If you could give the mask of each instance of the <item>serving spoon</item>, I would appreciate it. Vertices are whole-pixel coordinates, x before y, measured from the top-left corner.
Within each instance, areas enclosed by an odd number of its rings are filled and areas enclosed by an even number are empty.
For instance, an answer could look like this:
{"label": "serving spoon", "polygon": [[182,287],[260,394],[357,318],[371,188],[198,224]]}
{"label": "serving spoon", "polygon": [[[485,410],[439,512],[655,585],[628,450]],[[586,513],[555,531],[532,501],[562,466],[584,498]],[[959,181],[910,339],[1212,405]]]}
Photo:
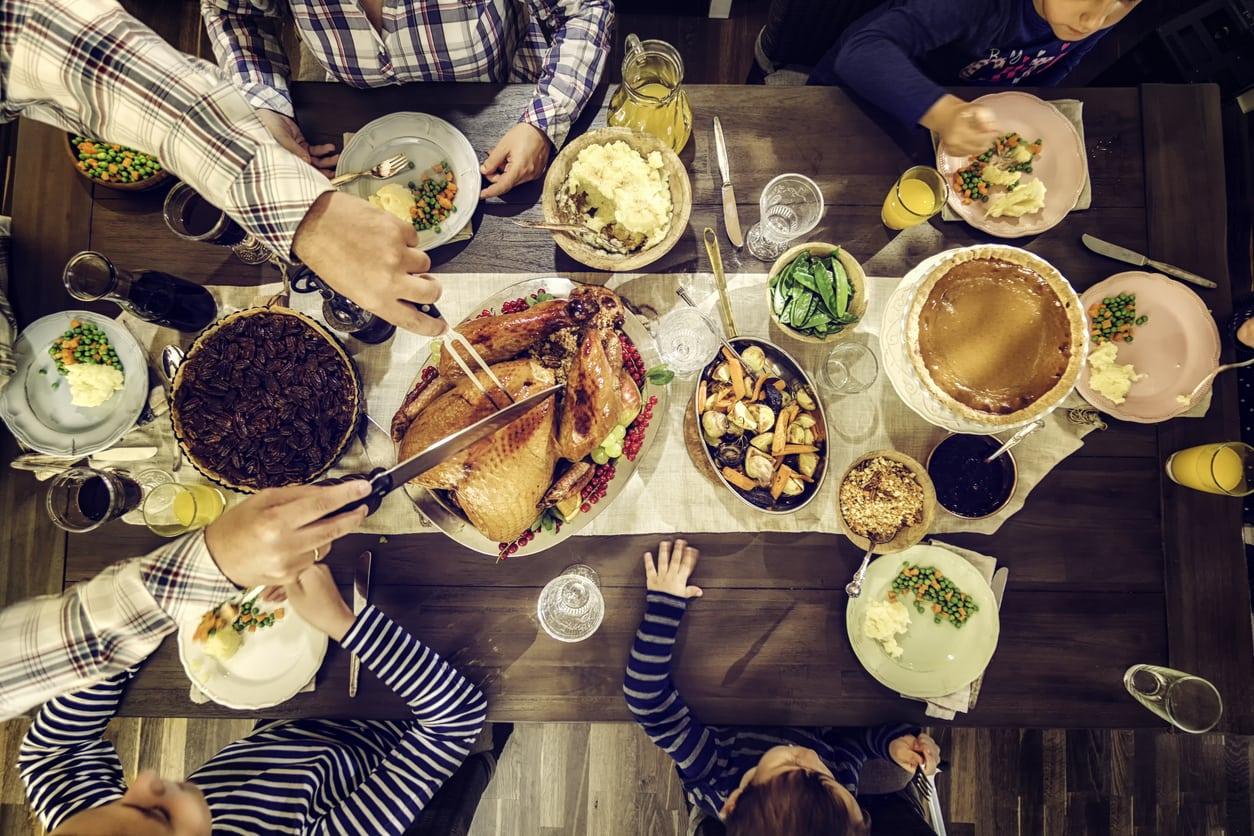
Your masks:
{"label": "serving spoon", "polygon": [[870,544],[854,577],[845,587],[846,594],[850,598],[856,598],[860,596],[865,576],[869,566],[869,562],[874,553],[875,549],[879,546],[892,541],[901,530],[903,526],[899,526],[888,536],[869,534],[867,538]]}

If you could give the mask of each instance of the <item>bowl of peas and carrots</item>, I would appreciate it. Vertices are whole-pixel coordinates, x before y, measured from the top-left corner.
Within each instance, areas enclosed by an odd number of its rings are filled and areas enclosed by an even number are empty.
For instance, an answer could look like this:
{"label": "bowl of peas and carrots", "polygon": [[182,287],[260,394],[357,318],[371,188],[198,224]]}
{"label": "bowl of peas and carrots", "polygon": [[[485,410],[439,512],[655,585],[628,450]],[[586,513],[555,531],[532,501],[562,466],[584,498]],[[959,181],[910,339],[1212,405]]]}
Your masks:
{"label": "bowl of peas and carrots", "polygon": [[151,155],[122,145],[89,138],[79,134],[68,133],[67,138],[67,152],[72,163],[80,175],[101,186],[117,190],[140,191],[153,188],[170,179],[171,175],[157,159]]}

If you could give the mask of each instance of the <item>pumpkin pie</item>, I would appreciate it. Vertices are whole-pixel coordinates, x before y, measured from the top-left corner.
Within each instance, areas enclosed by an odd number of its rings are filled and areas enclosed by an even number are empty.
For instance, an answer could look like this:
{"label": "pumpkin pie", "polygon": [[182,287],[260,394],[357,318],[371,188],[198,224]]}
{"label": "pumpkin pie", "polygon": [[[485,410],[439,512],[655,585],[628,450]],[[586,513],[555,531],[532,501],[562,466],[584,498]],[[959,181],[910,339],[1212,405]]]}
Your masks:
{"label": "pumpkin pie", "polygon": [[906,341],[915,368],[925,385],[944,405],[966,419],[993,426],[1012,426],[1033,420],[1058,404],[1073,387],[1084,360],[1086,334],[1083,312],[1074,290],[1057,270],[1042,260],[1014,247],[980,246],[961,250],[935,266],[920,285],[906,324]]}

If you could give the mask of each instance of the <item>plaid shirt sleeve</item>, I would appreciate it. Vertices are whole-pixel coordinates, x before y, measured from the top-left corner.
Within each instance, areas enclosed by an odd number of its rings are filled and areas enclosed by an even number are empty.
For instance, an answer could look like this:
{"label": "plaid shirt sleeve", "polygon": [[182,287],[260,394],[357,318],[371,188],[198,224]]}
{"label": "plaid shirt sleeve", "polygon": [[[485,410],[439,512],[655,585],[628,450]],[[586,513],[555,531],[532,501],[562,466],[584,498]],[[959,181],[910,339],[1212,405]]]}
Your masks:
{"label": "plaid shirt sleeve", "polygon": [[21,115],[154,153],[163,164],[279,254],[289,258],[296,229],[316,198],[333,187],[319,172],[280,147],[256,117],[252,107],[214,66],[180,53],[109,0],[0,0],[0,72],[3,76],[3,115],[10,119]]}
{"label": "plaid shirt sleeve", "polygon": [[255,108],[264,108],[296,118],[287,84],[290,68],[278,36],[278,11],[270,0],[201,0],[201,14],[221,69],[234,80],[248,102]]}
{"label": "plaid shirt sleeve", "polygon": [[610,50],[614,21],[613,0],[527,0],[530,10],[545,31],[551,33],[550,42],[536,86],[535,96],[519,120],[543,131],[557,149],[562,146],[574,121],[582,111],[602,77]]}
{"label": "plaid shirt sleeve", "polygon": [[239,591],[220,571],[207,550],[202,533],[193,534],[175,541],[146,556],[121,562],[58,595],[42,596],[0,610],[0,720],[9,718],[58,695],[83,688],[134,666],[153,652],[167,634],[174,632],[179,622],[220,603]]}

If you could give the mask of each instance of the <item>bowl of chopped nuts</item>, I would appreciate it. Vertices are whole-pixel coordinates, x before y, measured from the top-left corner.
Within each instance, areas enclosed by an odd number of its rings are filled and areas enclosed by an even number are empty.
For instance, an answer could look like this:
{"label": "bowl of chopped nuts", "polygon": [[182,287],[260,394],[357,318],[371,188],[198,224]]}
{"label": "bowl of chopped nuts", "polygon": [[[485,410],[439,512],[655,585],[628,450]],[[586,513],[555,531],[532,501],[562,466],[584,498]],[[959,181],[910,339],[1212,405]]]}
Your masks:
{"label": "bowl of chopped nuts", "polygon": [[170,175],[155,157],[140,151],[116,144],[72,134],[67,134],[67,153],[79,174],[92,182],[107,188],[128,191],[142,191],[153,188],[170,179]]}
{"label": "bowl of chopped nuts", "polygon": [[902,551],[920,542],[927,533],[935,519],[936,495],[934,486],[925,468],[913,458],[893,450],[879,450],[865,454],[854,461],[845,472],[839,484],[837,510],[842,530],[855,545],[864,549],[871,547],[870,537],[874,536],[877,542],[873,553],[886,554]]}

